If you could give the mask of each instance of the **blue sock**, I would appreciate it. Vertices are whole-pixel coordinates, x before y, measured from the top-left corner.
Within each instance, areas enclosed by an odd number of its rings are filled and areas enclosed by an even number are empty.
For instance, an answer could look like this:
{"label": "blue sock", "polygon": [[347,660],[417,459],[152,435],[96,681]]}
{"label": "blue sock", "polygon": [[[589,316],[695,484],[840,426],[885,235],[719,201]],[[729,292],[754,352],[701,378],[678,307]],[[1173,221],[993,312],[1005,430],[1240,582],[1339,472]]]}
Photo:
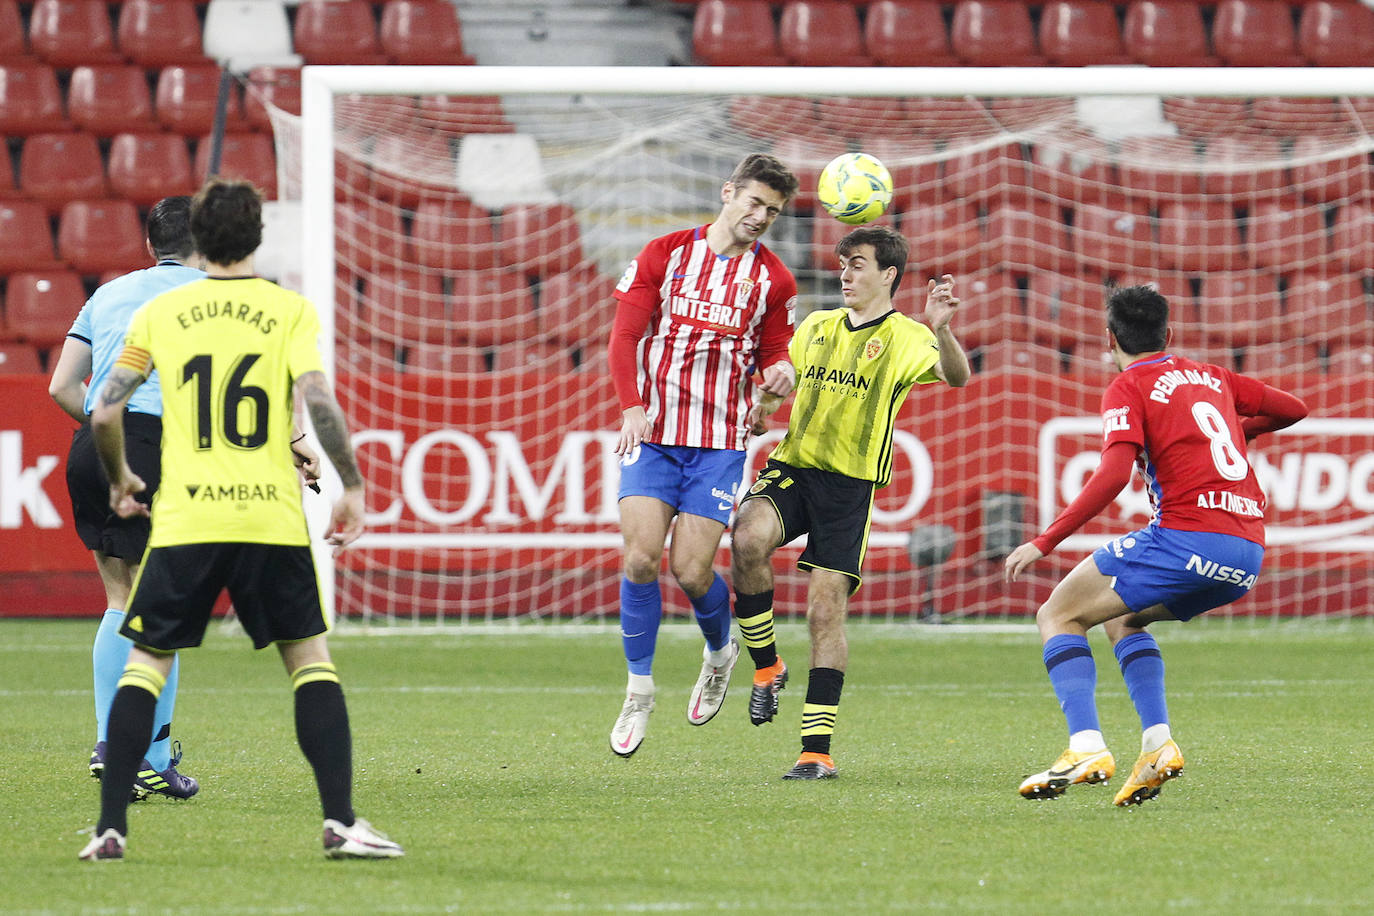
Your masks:
{"label": "blue sock", "polygon": [[124,611],[106,608],[95,637],[92,653],[94,700],[97,723],[97,741],[107,741],[107,730],[110,707],[117,689],[117,684],[124,670],[132,643],[118,633],[124,619]]}
{"label": "blue sock", "polygon": [[1168,718],[1164,682],[1164,666],[1157,642],[1148,632],[1125,636],[1115,644],[1114,649],[1130,698],[1140,717],[1142,731],[1158,724],[1168,724]]}
{"label": "blue sock", "polygon": [[1044,662],[1053,687],[1067,721],[1070,735],[1085,730],[1100,730],[1095,700],[1096,668],[1086,637],[1067,634],[1052,636],[1043,646]]}
{"label": "blue sock", "polygon": [[630,674],[651,675],[657,635],[662,614],[662,601],[660,587],[657,581],[641,584],[634,583],[622,577],[620,588],[621,618],[621,636]]}
{"label": "blue sock", "polygon": [[690,599],[693,606],[697,622],[704,636],[709,650],[716,651],[726,646],[729,640],[732,615],[729,600],[729,589],[721,576],[716,572],[712,585],[704,596]]}
{"label": "blue sock", "polygon": [[[97,632],[92,650],[94,700],[97,722],[97,741],[106,741],[110,708],[117,689],[117,684],[125,669],[132,643],[118,632],[126,615],[122,610],[106,609]],[[152,767],[160,772],[170,766],[171,725],[175,704],[179,671],[179,658],[174,662],[164,687],[157,701],[151,743],[146,756]]]}
{"label": "blue sock", "polygon": [[145,756],[154,770],[165,771],[171,764],[171,727],[175,705],[179,675],[179,654],[174,660],[163,688],[158,698],[155,709],[152,742]]}

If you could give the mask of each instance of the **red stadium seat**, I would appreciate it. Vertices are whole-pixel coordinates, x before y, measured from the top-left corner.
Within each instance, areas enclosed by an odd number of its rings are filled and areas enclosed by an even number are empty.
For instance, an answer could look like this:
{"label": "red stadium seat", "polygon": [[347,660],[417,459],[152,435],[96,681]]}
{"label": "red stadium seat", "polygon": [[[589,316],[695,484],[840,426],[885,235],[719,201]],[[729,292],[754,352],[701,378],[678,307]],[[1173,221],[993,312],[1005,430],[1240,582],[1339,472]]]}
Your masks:
{"label": "red stadium seat", "polygon": [[0,64],[9,63],[28,62],[29,58],[23,25],[17,0],[0,0]]}
{"label": "red stadium seat", "polygon": [[76,127],[102,137],[128,131],[146,131],[154,128],[152,99],[145,71],[141,67],[122,65],[78,66],[72,74],[67,96],[68,115]]}
{"label": "red stadium seat", "polygon": [[1125,64],[1131,62],[1122,45],[1120,26],[1114,5],[1093,0],[1052,0],[1042,8],[1038,33],[1040,49],[1050,64],[1062,66]]}
{"label": "red stadium seat", "polygon": [[46,65],[17,63],[0,66],[0,134],[14,135],[59,130],[69,126],[64,118],[61,94],[54,70]]}
{"label": "red stadium seat", "polygon": [[799,190],[791,203],[791,209],[797,213],[822,212],[818,208],[816,189],[820,172],[831,159],[846,151],[846,142],[844,137],[783,136],[778,139],[773,148],[773,154],[787,165],[799,180]]}
{"label": "red stadium seat", "polygon": [[828,134],[846,137],[867,150],[869,142],[878,139],[905,141],[911,139],[912,127],[904,118],[904,101],[900,98],[880,97],[827,96],[816,100],[815,107],[818,120]]}
{"label": "red stadium seat", "polygon": [[1063,356],[1059,350],[1032,343],[1020,341],[1002,341],[989,344],[973,352],[980,376],[1005,373],[1057,376],[1063,371]]}
{"label": "red stadium seat", "polygon": [[864,47],[862,30],[856,8],[842,0],[787,0],[783,6],[778,31],[779,49],[791,64],[805,66],[870,66],[872,62]]}
{"label": "red stadium seat", "polygon": [[1286,66],[1300,66],[1305,63],[1298,51],[1292,8],[1286,0],[1221,0],[1217,5],[1211,32],[1214,52],[1226,65],[1263,67]]}
{"label": "red stadium seat", "polygon": [[1283,338],[1287,330],[1283,317],[1277,275],[1263,272],[1245,271],[1239,273],[1211,272],[1204,274],[1199,299],[1199,315],[1205,339],[1211,346],[1236,348],[1273,343]]}
{"label": "red stadium seat", "polygon": [[1331,133],[1336,121],[1345,119],[1344,108],[1333,99],[1315,99],[1263,97],[1251,99],[1249,125],[1254,130],[1286,137],[1315,132],[1322,134]]}
{"label": "red stadium seat", "polygon": [[1292,146],[1292,187],[1307,201],[1333,203],[1353,198],[1370,198],[1374,188],[1368,154],[1363,151],[1332,151],[1329,142],[1315,136],[1301,136],[1294,139]]}
{"label": "red stadium seat", "polygon": [[538,316],[541,336],[545,339],[573,347],[603,347],[609,337],[615,306],[613,295],[615,281],[602,276],[594,264],[585,263],[572,270],[552,275],[541,280]]}
{"label": "red stadium seat", "polygon": [[1105,307],[1107,292],[1102,283],[1082,273],[1034,269],[1027,274],[1026,308],[1030,339],[1040,344],[1067,351],[1089,345],[1106,347],[1106,324]]}
{"label": "red stadium seat", "polygon": [[1248,100],[1241,98],[1195,98],[1167,97],[1162,100],[1163,113],[1166,119],[1177,126],[1181,133],[1188,136],[1205,137],[1214,135],[1235,136],[1252,132],[1248,122],[1249,112]]}
{"label": "red stadium seat", "polygon": [[455,337],[458,343],[478,347],[504,345],[535,340],[538,334],[537,320],[532,293],[523,278],[505,270],[457,270],[450,277],[452,283],[451,306]]}
{"label": "red stadium seat", "polygon": [[1193,0],[1130,0],[1123,26],[1123,44],[1135,62],[1152,66],[1208,66],[1217,64],[1218,60],[1210,54],[1207,33],[1200,4]]}
{"label": "red stadium seat", "polygon": [[295,115],[301,114],[301,82],[300,68],[268,66],[259,66],[250,70],[244,92],[244,111],[246,120],[253,128],[267,132],[273,129],[267,106],[273,106]]}
{"label": "red stadium seat", "polygon": [[948,197],[959,200],[979,200],[983,198],[1002,198],[1010,192],[1020,195],[1028,183],[1028,177],[1020,143],[1005,143],[992,147],[978,148],[949,157],[944,161],[942,187]]}
{"label": "red stadium seat", "polygon": [[1117,170],[1122,189],[1132,197],[1145,200],[1153,204],[1166,199],[1198,196],[1203,190],[1201,163],[1191,142],[1182,143],[1175,137],[1130,137],[1120,142]]}
{"label": "red stadium seat", "polygon": [[426,344],[414,344],[406,347],[404,357],[404,371],[408,373],[427,373],[447,375],[458,374],[481,374],[490,371],[491,352],[484,348]]}
{"label": "red stadium seat", "polygon": [[1346,203],[1338,208],[1333,225],[1332,250],[1348,268],[1355,270],[1367,269],[1374,261],[1374,205],[1366,201]]}
{"label": "red stadium seat", "polygon": [[1337,66],[1348,67],[1367,66],[1374,57],[1374,10],[1356,0],[1313,0],[1302,6],[1298,35],[1299,50],[1308,62],[1320,66]]}
{"label": "red stadium seat", "polygon": [[1374,345],[1374,321],[1360,276],[1352,274],[1299,273],[1290,278],[1286,294],[1286,317],[1288,325],[1300,332],[1303,339],[1327,346]]}
{"label": "red stadium seat", "polygon": [[735,128],[751,136],[772,141],[783,135],[794,135],[798,137],[812,137],[822,131],[817,117],[814,101],[809,98],[762,96],[733,96],[729,102],[730,122]]}
{"label": "red stadium seat", "polygon": [[788,63],[778,48],[777,29],[768,0],[703,0],[695,9],[693,20],[693,57],[698,64],[709,65],[777,66]]}
{"label": "red stadium seat", "polygon": [[1288,187],[1289,181],[1284,165],[1280,164],[1287,158],[1277,138],[1268,136],[1234,137],[1216,136],[1207,140],[1204,162],[1209,171],[1205,179],[1206,192],[1212,196],[1241,197],[1270,194]]}
{"label": "red stadium seat", "polygon": [[7,284],[6,307],[6,324],[10,332],[28,343],[43,349],[60,345],[86,298],[85,288],[79,276],[73,271],[55,269],[38,271],[23,271],[10,275]]}
{"label": "red stadium seat", "polygon": [[144,229],[134,204],[127,200],[70,201],[63,209],[60,217],[57,238],[59,256],[81,274],[93,276],[109,270],[127,271],[148,265]]}
{"label": "red stadium seat", "polygon": [[465,96],[431,95],[419,98],[418,112],[415,118],[417,125],[447,134],[460,136],[472,133],[510,133],[515,131],[515,126],[506,117],[500,96]]}
{"label": "red stadium seat", "polygon": [[93,135],[82,133],[33,134],[25,139],[19,162],[19,188],[22,193],[43,203],[55,215],[69,201],[86,198],[101,198],[107,195],[105,173],[97,142]]}
{"label": "red stadium seat", "polygon": [[1149,212],[1144,206],[1124,202],[1118,206],[1084,204],[1075,208],[1075,220],[1072,233],[1074,249],[1081,264],[1104,271],[1135,270],[1157,266],[1153,235]]}
{"label": "red stadium seat", "polygon": [[115,46],[113,29],[107,5],[101,0],[37,0],[32,9],[28,37],[31,50],[42,61],[56,68],[72,68],[83,64],[112,63],[122,60]]}
{"label": "red stadium seat", "polygon": [[[272,138],[260,133],[224,133],[218,176],[228,178],[237,178],[251,181],[263,194],[265,199],[275,199],[277,178],[274,146]],[[198,144],[194,161],[194,175],[198,181],[204,181],[208,174],[212,138],[208,135],[201,138]]]}
{"label": "red stadium seat", "polygon": [[1240,354],[1240,369],[1244,374],[1268,381],[1321,371],[1321,362],[1318,352],[1311,344],[1301,341],[1286,341],[1247,347]]}
{"label": "red stadium seat", "polygon": [[1327,354],[1327,374],[1353,377],[1366,380],[1374,371],[1374,347],[1365,346],[1361,347],[1333,347]]}
{"label": "red stadium seat", "polygon": [[43,372],[37,348],[30,343],[0,343],[0,374],[39,374]]}
{"label": "red stadium seat", "polygon": [[387,0],[382,9],[379,38],[382,51],[398,64],[421,65],[470,65],[476,61],[463,52],[461,29],[455,5],[449,0]]}
{"label": "red stadium seat", "polygon": [[[985,249],[976,206],[970,201],[956,200],[929,207],[918,207],[902,215],[901,228],[911,246],[910,264],[919,266],[919,272],[924,276],[937,277],[944,273],[958,275],[969,272],[984,264]],[[831,254],[829,264],[833,265],[835,256]]]}
{"label": "red stadium seat", "polygon": [[0,200],[0,274],[30,269],[45,269],[60,266],[54,251],[53,235],[48,215],[43,205],[32,200]]}
{"label": "red stadium seat", "polygon": [[912,97],[905,100],[905,109],[909,118],[919,120],[924,123],[928,134],[938,137],[958,138],[965,141],[999,132],[1000,128],[983,102],[973,98]]}
{"label": "red stadium seat", "polygon": [[570,350],[555,343],[523,341],[506,346],[497,347],[493,353],[495,371],[515,371],[570,372],[575,368]]}
{"label": "red stadium seat", "polygon": [[1008,269],[1021,270],[1031,267],[1055,270],[1072,270],[1075,259],[1062,206],[1058,201],[1042,198],[1034,198],[1021,202],[993,202],[986,214],[986,228],[991,256]]}
{"label": "red stadium seat", "polygon": [[451,345],[456,340],[443,289],[443,276],[436,272],[411,269],[382,272],[368,278],[365,287],[372,333],[375,338],[401,346],[418,343]]}
{"label": "red stadium seat", "polygon": [[[222,71],[215,65],[174,65],[162,69],[158,77],[155,93],[156,120],[169,130],[189,136],[207,133],[213,129]],[[238,82],[231,80],[226,105],[226,131],[243,130],[246,126],[241,105]]]}
{"label": "red stadium seat", "polygon": [[378,40],[376,23],[371,6],[364,0],[304,0],[297,9],[293,35],[295,51],[303,56],[307,64],[381,64],[387,62]]}
{"label": "red stadium seat", "polygon": [[359,374],[386,375],[402,370],[402,355],[404,351],[392,341],[368,339],[364,341],[350,341],[336,336],[335,350],[337,365],[340,370]]}
{"label": "red stadium seat", "polygon": [[421,200],[416,208],[412,225],[412,242],[415,260],[419,265],[446,270],[482,270],[494,268],[498,265],[498,247],[489,213],[462,199],[446,198]]}
{"label": "red stadium seat", "polygon": [[1200,203],[1170,202],[1160,206],[1158,223],[1161,258],[1163,266],[1190,272],[1238,269],[1243,266],[1244,256],[1238,223],[1230,203],[1207,201]]}
{"label": "red stadium seat", "polygon": [[405,263],[406,240],[401,211],[398,206],[376,201],[340,203],[335,209],[336,256],[340,264],[355,272],[364,273],[399,270]]}
{"label": "red stadium seat", "polygon": [[516,205],[506,208],[500,215],[500,235],[502,256],[505,262],[531,278],[541,278],[572,269],[582,262],[583,256],[579,225],[574,209],[566,203]]}
{"label": "red stadium seat", "polygon": [[160,68],[172,65],[206,63],[202,48],[201,24],[193,0],[124,0],[120,10],[117,31],[119,47],[133,62],[146,68]]}
{"label": "red stadium seat", "polygon": [[6,155],[0,155],[0,201],[20,196],[17,190],[13,164],[11,158],[7,153],[8,149],[8,141],[0,135],[0,150],[6,151]]}
{"label": "red stadium seat", "polygon": [[417,207],[424,198],[451,196],[455,171],[454,158],[450,138],[438,131],[421,129],[412,124],[391,129],[377,138],[372,147],[372,175],[376,192],[381,198],[395,201],[407,208]]}
{"label": "red stadium seat", "polygon": [[955,54],[964,64],[974,66],[1031,66],[1043,64],[1045,59],[1038,53],[1028,5],[1020,0],[959,0],[955,6],[951,32],[951,43]]}
{"label": "red stadium seat", "polygon": [[951,48],[947,26],[938,0],[878,0],[868,7],[864,27],[864,42],[867,53],[873,57],[876,64],[886,66],[952,66],[959,63]]}
{"label": "red stadium seat", "polygon": [[167,196],[192,194],[196,189],[190,154],[186,140],[179,135],[160,133],[126,133],[113,137],[108,156],[108,177],[111,191],[117,196],[129,199],[142,209]]}
{"label": "red stadium seat", "polygon": [[1326,215],[1315,207],[1303,206],[1300,200],[1292,197],[1257,202],[1248,212],[1246,240],[1249,265],[1291,271],[1315,268],[1330,258]]}
{"label": "red stadium seat", "polygon": [[864,143],[864,149],[877,157],[888,169],[893,178],[894,198],[889,212],[900,213],[918,206],[933,205],[944,199],[940,177],[941,168],[935,140],[921,137],[875,136]]}
{"label": "red stadium seat", "polygon": [[1047,142],[1033,144],[1026,168],[1028,188],[1051,197],[1081,203],[1104,204],[1116,191],[1116,174],[1111,162],[1110,150],[1105,142],[1075,138],[1074,144],[1066,147]]}

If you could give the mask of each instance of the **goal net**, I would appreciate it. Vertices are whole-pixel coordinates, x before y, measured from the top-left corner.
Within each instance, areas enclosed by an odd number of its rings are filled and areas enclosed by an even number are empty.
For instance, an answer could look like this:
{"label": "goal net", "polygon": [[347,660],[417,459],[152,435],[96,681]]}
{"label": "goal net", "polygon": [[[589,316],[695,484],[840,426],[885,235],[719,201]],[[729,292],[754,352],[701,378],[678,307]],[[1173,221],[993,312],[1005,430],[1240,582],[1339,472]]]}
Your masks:
{"label": "goal net", "polygon": [[[1052,519],[1079,491],[1098,461],[1100,393],[1110,379],[1102,307],[1111,286],[1153,283],[1170,298],[1176,351],[1268,379],[1309,401],[1311,419],[1258,442],[1250,454],[1270,497],[1269,551],[1259,587],[1221,614],[1369,616],[1374,513],[1374,399],[1370,267],[1374,267],[1373,112],[1368,71],[1316,70],[969,69],[305,68],[303,118],[273,110],[284,199],[301,201],[303,288],[323,311],[337,382],[369,484],[370,533],[322,571],[339,617],[375,621],[615,620],[619,571],[614,441],[620,418],[604,361],[616,278],[649,238],[715,218],[721,184],[746,153],[772,151],[798,172],[803,192],[764,238],[799,278],[798,314],[839,304],[833,244],[848,230],[815,204],[815,176],[833,155],[860,149],[883,160],[897,183],[894,205],[881,220],[906,234],[913,251],[897,306],[918,314],[926,278],[952,272],[962,304],[955,326],[977,373],[967,388],[914,391],[898,423],[894,482],[876,500],[865,580],[851,607],[865,619],[1025,619],[1066,571],[1098,544],[1148,521],[1148,502],[1138,483],[1016,586],[1002,584],[1002,558]],[[796,546],[778,552],[778,613],[805,614]],[[746,481],[780,435],[782,422],[752,445]],[[664,566],[666,609],[691,614]],[[728,536],[717,563],[728,569]]]}

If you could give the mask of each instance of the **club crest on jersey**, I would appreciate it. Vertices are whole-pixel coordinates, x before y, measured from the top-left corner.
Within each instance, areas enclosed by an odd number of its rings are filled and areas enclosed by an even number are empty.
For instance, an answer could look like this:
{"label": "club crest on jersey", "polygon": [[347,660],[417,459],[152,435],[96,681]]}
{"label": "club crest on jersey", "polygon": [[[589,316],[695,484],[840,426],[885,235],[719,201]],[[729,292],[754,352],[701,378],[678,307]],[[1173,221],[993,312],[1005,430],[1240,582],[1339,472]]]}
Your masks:
{"label": "club crest on jersey", "polygon": [[637,259],[631,261],[625,270],[617,284],[616,289],[621,292],[625,292],[629,290],[637,274]]}
{"label": "club crest on jersey", "polygon": [[869,339],[865,345],[864,352],[864,358],[870,360],[877,358],[884,349],[884,342],[879,338],[874,337]]}
{"label": "club crest on jersey", "polygon": [[736,281],[735,286],[735,294],[734,303],[736,308],[743,309],[748,307],[753,292],[756,284],[754,280],[746,277]]}

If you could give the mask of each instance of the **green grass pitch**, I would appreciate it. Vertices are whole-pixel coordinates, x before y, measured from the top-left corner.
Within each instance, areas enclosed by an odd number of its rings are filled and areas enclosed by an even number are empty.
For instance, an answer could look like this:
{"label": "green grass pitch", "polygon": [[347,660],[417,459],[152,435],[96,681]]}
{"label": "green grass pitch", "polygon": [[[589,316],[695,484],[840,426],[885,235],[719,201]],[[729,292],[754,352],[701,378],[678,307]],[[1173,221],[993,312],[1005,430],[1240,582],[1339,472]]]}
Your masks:
{"label": "green grass pitch", "polygon": [[1144,807],[1116,810],[1110,800],[1138,752],[1138,726],[1106,643],[1095,636],[1103,728],[1120,767],[1109,787],[1077,787],[1056,801],[1026,802],[1015,793],[1020,777],[1049,764],[1066,743],[1063,722],[1043,671],[1034,631],[852,624],[850,669],[833,748],[841,778],[817,784],[779,780],[795,759],[806,666],[805,633],[795,623],[780,626],[780,647],[795,671],[777,722],[755,729],[746,718],[747,658],[719,717],[701,729],[685,722],[686,698],[699,663],[699,640],[687,625],[665,626],[657,658],[658,702],[645,743],[630,761],[612,756],[606,738],[623,696],[623,663],[614,629],[595,627],[377,635],[340,631],[333,642],[354,726],[356,809],[408,849],[401,861],[329,862],[320,853],[318,804],[310,774],[294,743],[289,685],[274,652],[252,653],[245,638],[215,626],[203,648],[184,654],[175,731],[203,791],[187,803],[157,798],[133,807],[128,857],[123,863],[80,863],[75,857],[98,810],[97,787],[84,766],[93,737],[89,665],[91,622],[4,622],[0,656],[0,912],[7,914],[620,913],[664,912],[1233,913],[1357,913],[1374,909],[1374,833],[1369,802],[1374,748],[1374,628],[1366,622],[1252,623],[1220,620],[1156,627],[1165,654],[1174,731],[1188,763],[1185,774]]}

